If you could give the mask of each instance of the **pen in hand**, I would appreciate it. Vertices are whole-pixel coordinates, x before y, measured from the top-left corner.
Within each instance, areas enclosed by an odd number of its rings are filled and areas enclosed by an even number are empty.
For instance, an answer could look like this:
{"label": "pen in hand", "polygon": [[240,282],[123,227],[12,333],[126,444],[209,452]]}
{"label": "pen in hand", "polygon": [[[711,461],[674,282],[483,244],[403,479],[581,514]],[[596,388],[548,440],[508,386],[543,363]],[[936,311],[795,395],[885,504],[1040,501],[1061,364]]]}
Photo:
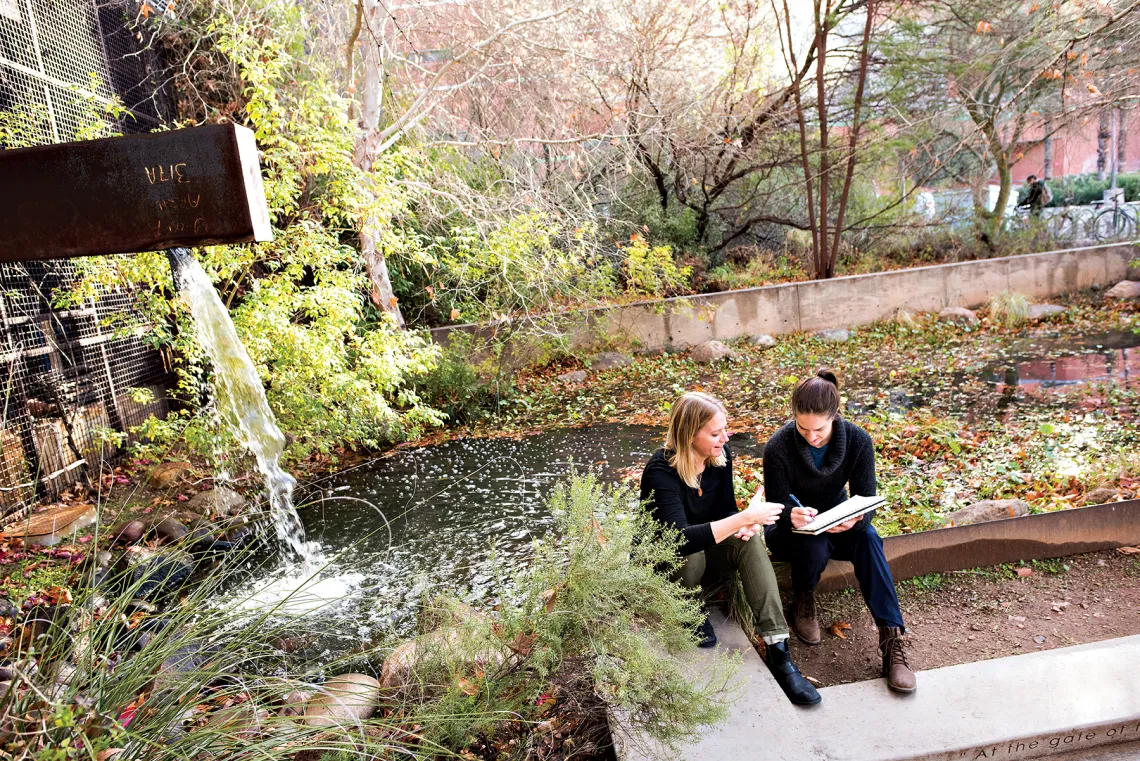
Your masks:
{"label": "pen in hand", "polygon": [[797,507],[806,513],[809,521],[815,517],[817,513],[813,508],[809,508],[803,505],[797,497],[789,492],[789,498]]}

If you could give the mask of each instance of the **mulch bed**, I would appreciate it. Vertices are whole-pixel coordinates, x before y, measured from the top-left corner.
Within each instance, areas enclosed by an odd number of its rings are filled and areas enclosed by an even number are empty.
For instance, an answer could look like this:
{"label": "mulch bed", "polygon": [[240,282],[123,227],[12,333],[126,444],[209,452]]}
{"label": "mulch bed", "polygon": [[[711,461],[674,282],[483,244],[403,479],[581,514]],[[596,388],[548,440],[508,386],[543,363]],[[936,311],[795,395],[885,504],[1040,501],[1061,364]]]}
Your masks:
{"label": "mulch bed", "polygon": [[[918,671],[1140,634],[1140,555],[1106,551],[1079,556],[928,576],[898,584],[900,601],[910,637],[909,662]],[[857,590],[848,590],[816,596],[823,639],[819,646],[809,647],[793,638],[793,657],[804,673],[826,686],[879,678],[881,664],[876,627]],[[1017,567],[1031,569],[1032,575],[1017,576]]]}

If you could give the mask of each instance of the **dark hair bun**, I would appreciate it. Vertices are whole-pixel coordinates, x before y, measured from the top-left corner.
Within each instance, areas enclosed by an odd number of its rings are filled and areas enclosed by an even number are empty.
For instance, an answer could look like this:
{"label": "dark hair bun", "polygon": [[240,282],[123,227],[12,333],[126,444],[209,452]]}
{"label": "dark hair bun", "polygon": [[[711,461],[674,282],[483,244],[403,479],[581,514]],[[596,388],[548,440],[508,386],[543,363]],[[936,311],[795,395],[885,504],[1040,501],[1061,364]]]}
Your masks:
{"label": "dark hair bun", "polygon": [[838,380],[836,375],[829,369],[824,368],[818,370],[816,373],[816,377],[820,378],[830,383],[838,389]]}

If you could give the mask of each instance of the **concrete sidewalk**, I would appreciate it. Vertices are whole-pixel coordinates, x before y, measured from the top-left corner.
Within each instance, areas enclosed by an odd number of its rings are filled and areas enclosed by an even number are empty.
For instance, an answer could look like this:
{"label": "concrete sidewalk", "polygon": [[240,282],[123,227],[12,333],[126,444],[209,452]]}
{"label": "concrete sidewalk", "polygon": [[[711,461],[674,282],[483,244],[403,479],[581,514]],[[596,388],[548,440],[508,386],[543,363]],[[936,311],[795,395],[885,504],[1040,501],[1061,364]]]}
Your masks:
{"label": "concrete sidewalk", "polygon": [[[743,663],[738,679],[739,694],[727,725],[709,729],[702,741],[670,753],[615,731],[619,760],[624,761],[665,758],[782,761],[873,761],[1019,759],[1050,757],[1084,761],[1140,758],[1140,636],[948,667],[919,673],[919,690],[909,697],[890,692],[882,679],[821,689],[822,703],[814,708],[798,708],[789,704],[739,627],[718,615],[713,619],[722,648],[740,653]],[[696,672],[711,659],[707,651],[696,650],[686,664]]]}

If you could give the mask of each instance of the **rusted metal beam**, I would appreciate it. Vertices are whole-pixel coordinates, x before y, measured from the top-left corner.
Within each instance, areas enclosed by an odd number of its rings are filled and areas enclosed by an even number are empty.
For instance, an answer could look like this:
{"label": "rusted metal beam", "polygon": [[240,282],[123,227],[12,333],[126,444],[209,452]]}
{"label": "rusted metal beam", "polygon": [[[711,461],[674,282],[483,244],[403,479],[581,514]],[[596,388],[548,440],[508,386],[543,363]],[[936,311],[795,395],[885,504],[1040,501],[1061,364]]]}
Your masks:
{"label": "rusted metal beam", "polygon": [[[1140,544],[1140,498],[1127,501],[1064,510],[963,526],[958,526],[884,538],[884,550],[896,581],[926,574],[968,569],[1024,560],[1060,557]],[[818,590],[829,591],[857,585],[851,563],[831,561],[821,579]],[[789,571],[785,564],[779,564],[778,575],[782,586],[790,583]]]}
{"label": "rusted metal beam", "polygon": [[0,151],[0,262],[7,262],[158,250],[173,247],[272,240],[272,232],[262,184],[253,132],[235,124],[205,126],[158,133]]}

